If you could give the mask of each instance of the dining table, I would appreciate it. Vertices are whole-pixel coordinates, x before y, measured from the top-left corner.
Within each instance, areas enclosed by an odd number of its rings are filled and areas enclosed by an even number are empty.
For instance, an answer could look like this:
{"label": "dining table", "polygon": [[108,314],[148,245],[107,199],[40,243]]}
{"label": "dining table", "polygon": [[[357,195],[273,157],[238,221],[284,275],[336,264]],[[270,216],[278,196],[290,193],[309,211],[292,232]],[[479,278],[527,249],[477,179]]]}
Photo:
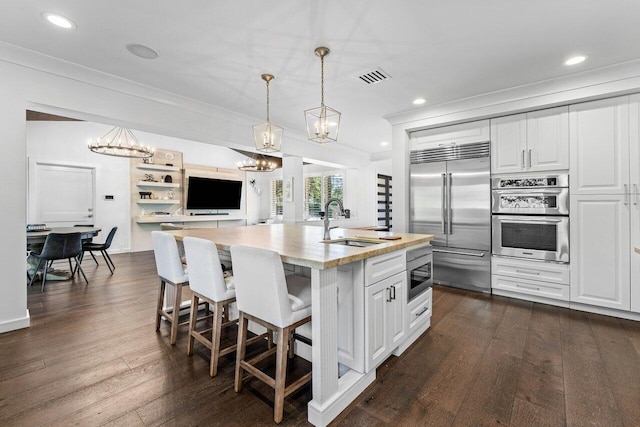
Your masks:
{"label": "dining table", "polygon": [[[92,238],[100,234],[101,228],[90,226],[80,226],[76,227],[54,227],[36,231],[26,231],[28,256],[27,254],[27,275],[29,279],[35,273],[38,263],[38,258],[28,253],[31,251],[37,251],[41,250],[48,235],[52,233],[66,234],[73,233],[81,233],[81,239],[83,240]],[[67,280],[71,278],[72,272],[64,270],[57,270],[52,268],[47,271],[47,281],[54,280]]]}

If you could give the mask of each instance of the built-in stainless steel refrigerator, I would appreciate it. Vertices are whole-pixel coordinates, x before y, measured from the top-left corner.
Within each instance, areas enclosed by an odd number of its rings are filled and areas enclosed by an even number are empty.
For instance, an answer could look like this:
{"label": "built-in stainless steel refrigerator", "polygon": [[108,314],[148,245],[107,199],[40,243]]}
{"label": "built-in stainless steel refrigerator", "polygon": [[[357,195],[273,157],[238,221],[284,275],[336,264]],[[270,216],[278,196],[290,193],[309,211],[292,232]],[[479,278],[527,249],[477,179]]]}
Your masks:
{"label": "built-in stainless steel refrigerator", "polygon": [[410,182],[410,233],[434,234],[433,247],[433,282],[441,284],[486,292],[491,290],[490,262],[491,248],[490,171],[490,146],[488,142],[462,145],[448,145],[432,149],[411,151]]}

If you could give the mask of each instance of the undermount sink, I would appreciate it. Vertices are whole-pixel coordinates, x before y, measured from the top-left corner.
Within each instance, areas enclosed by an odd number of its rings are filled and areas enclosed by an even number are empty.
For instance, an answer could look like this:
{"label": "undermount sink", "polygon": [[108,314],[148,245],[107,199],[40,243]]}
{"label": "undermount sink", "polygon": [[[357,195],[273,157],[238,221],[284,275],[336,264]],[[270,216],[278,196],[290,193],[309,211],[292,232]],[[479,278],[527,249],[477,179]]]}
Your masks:
{"label": "undermount sink", "polygon": [[324,240],[321,242],[323,243],[341,245],[347,246],[358,247],[366,247],[378,244],[384,243],[384,241],[371,239],[345,238],[338,238],[340,239]]}

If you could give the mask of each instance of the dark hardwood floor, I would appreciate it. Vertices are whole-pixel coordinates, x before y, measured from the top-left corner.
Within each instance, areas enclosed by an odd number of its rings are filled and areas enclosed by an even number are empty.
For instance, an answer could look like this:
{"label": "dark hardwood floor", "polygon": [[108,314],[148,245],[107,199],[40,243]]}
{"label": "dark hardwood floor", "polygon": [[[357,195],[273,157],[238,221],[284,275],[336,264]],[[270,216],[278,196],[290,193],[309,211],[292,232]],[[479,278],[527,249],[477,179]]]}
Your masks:
{"label": "dark hardwood floor", "polygon": [[[393,356],[378,369],[378,379],[335,421],[335,425],[446,426],[505,425],[522,426],[561,425],[640,426],[640,323],[499,297],[493,297],[455,289],[435,287],[432,328],[399,358]],[[217,378],[208,377],[208,353],[197,343],[194,357],[186,357],[186,329],[181,329],[176,346],[168,345],[169,326],[164,323],[159,334],[154,331],[154,310],[158,287],[153,255],[149,252],[113,256],[117,269],[112,277],[104,264],[97,268],[90,259],[83,264],[91,284],[87,286],[81,280],[48,283],[44,294],[35,286],[27,292],[32,327],[0,335],[0,426],[79,425],[139,426],[154,425],[218,425],[233,426],[272,425],[272,390],[253,379],[239,395],[233,391],[233,354],[222,358]],[[310,397],[310,387],[306,387],[285,401],[284,425],[307,425],[306,404]],[[297,358],[292,367],[294,375],[309,368],[307,363]]]}

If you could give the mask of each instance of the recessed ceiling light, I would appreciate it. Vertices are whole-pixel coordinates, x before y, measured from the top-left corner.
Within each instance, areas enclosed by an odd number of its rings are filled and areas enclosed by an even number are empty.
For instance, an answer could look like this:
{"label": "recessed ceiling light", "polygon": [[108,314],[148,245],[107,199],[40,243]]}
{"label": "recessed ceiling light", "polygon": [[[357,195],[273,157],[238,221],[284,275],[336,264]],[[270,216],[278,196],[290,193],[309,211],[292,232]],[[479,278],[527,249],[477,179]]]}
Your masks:
{"label": "recessed ceiling light", "polygon": [[129,44],[125,46],[129,52],[138,57],[146,59],[155,59],[159,56],[157,51],[147,46],[139,44]]}
{"label": "recessed ceiling light", "polygon": [[42,15],[47,21],[54,25],[61,28],[68,29],[76,29],[76,24],[72,21],[65,17],[60,15],[47,12],[43,12]]}
{"label": "recessed ceiling light", "polygon": [[412,103],[415,105],[421,105],[425,103],[426,103],[426,99],[422,98],[415,98]]}
{"label": "recessed ceiling light", "polygon": [[389,142],[385,141],[383,141],[379,144],[382,146],[386,146],[389,145]]}
{"label": "recessed ceiling light", "polygon": [[577,55],[567,59],[564,63],[564,65],[570,66],[578,64],[584,62],[587,58],[587,56],[583,55]]}

